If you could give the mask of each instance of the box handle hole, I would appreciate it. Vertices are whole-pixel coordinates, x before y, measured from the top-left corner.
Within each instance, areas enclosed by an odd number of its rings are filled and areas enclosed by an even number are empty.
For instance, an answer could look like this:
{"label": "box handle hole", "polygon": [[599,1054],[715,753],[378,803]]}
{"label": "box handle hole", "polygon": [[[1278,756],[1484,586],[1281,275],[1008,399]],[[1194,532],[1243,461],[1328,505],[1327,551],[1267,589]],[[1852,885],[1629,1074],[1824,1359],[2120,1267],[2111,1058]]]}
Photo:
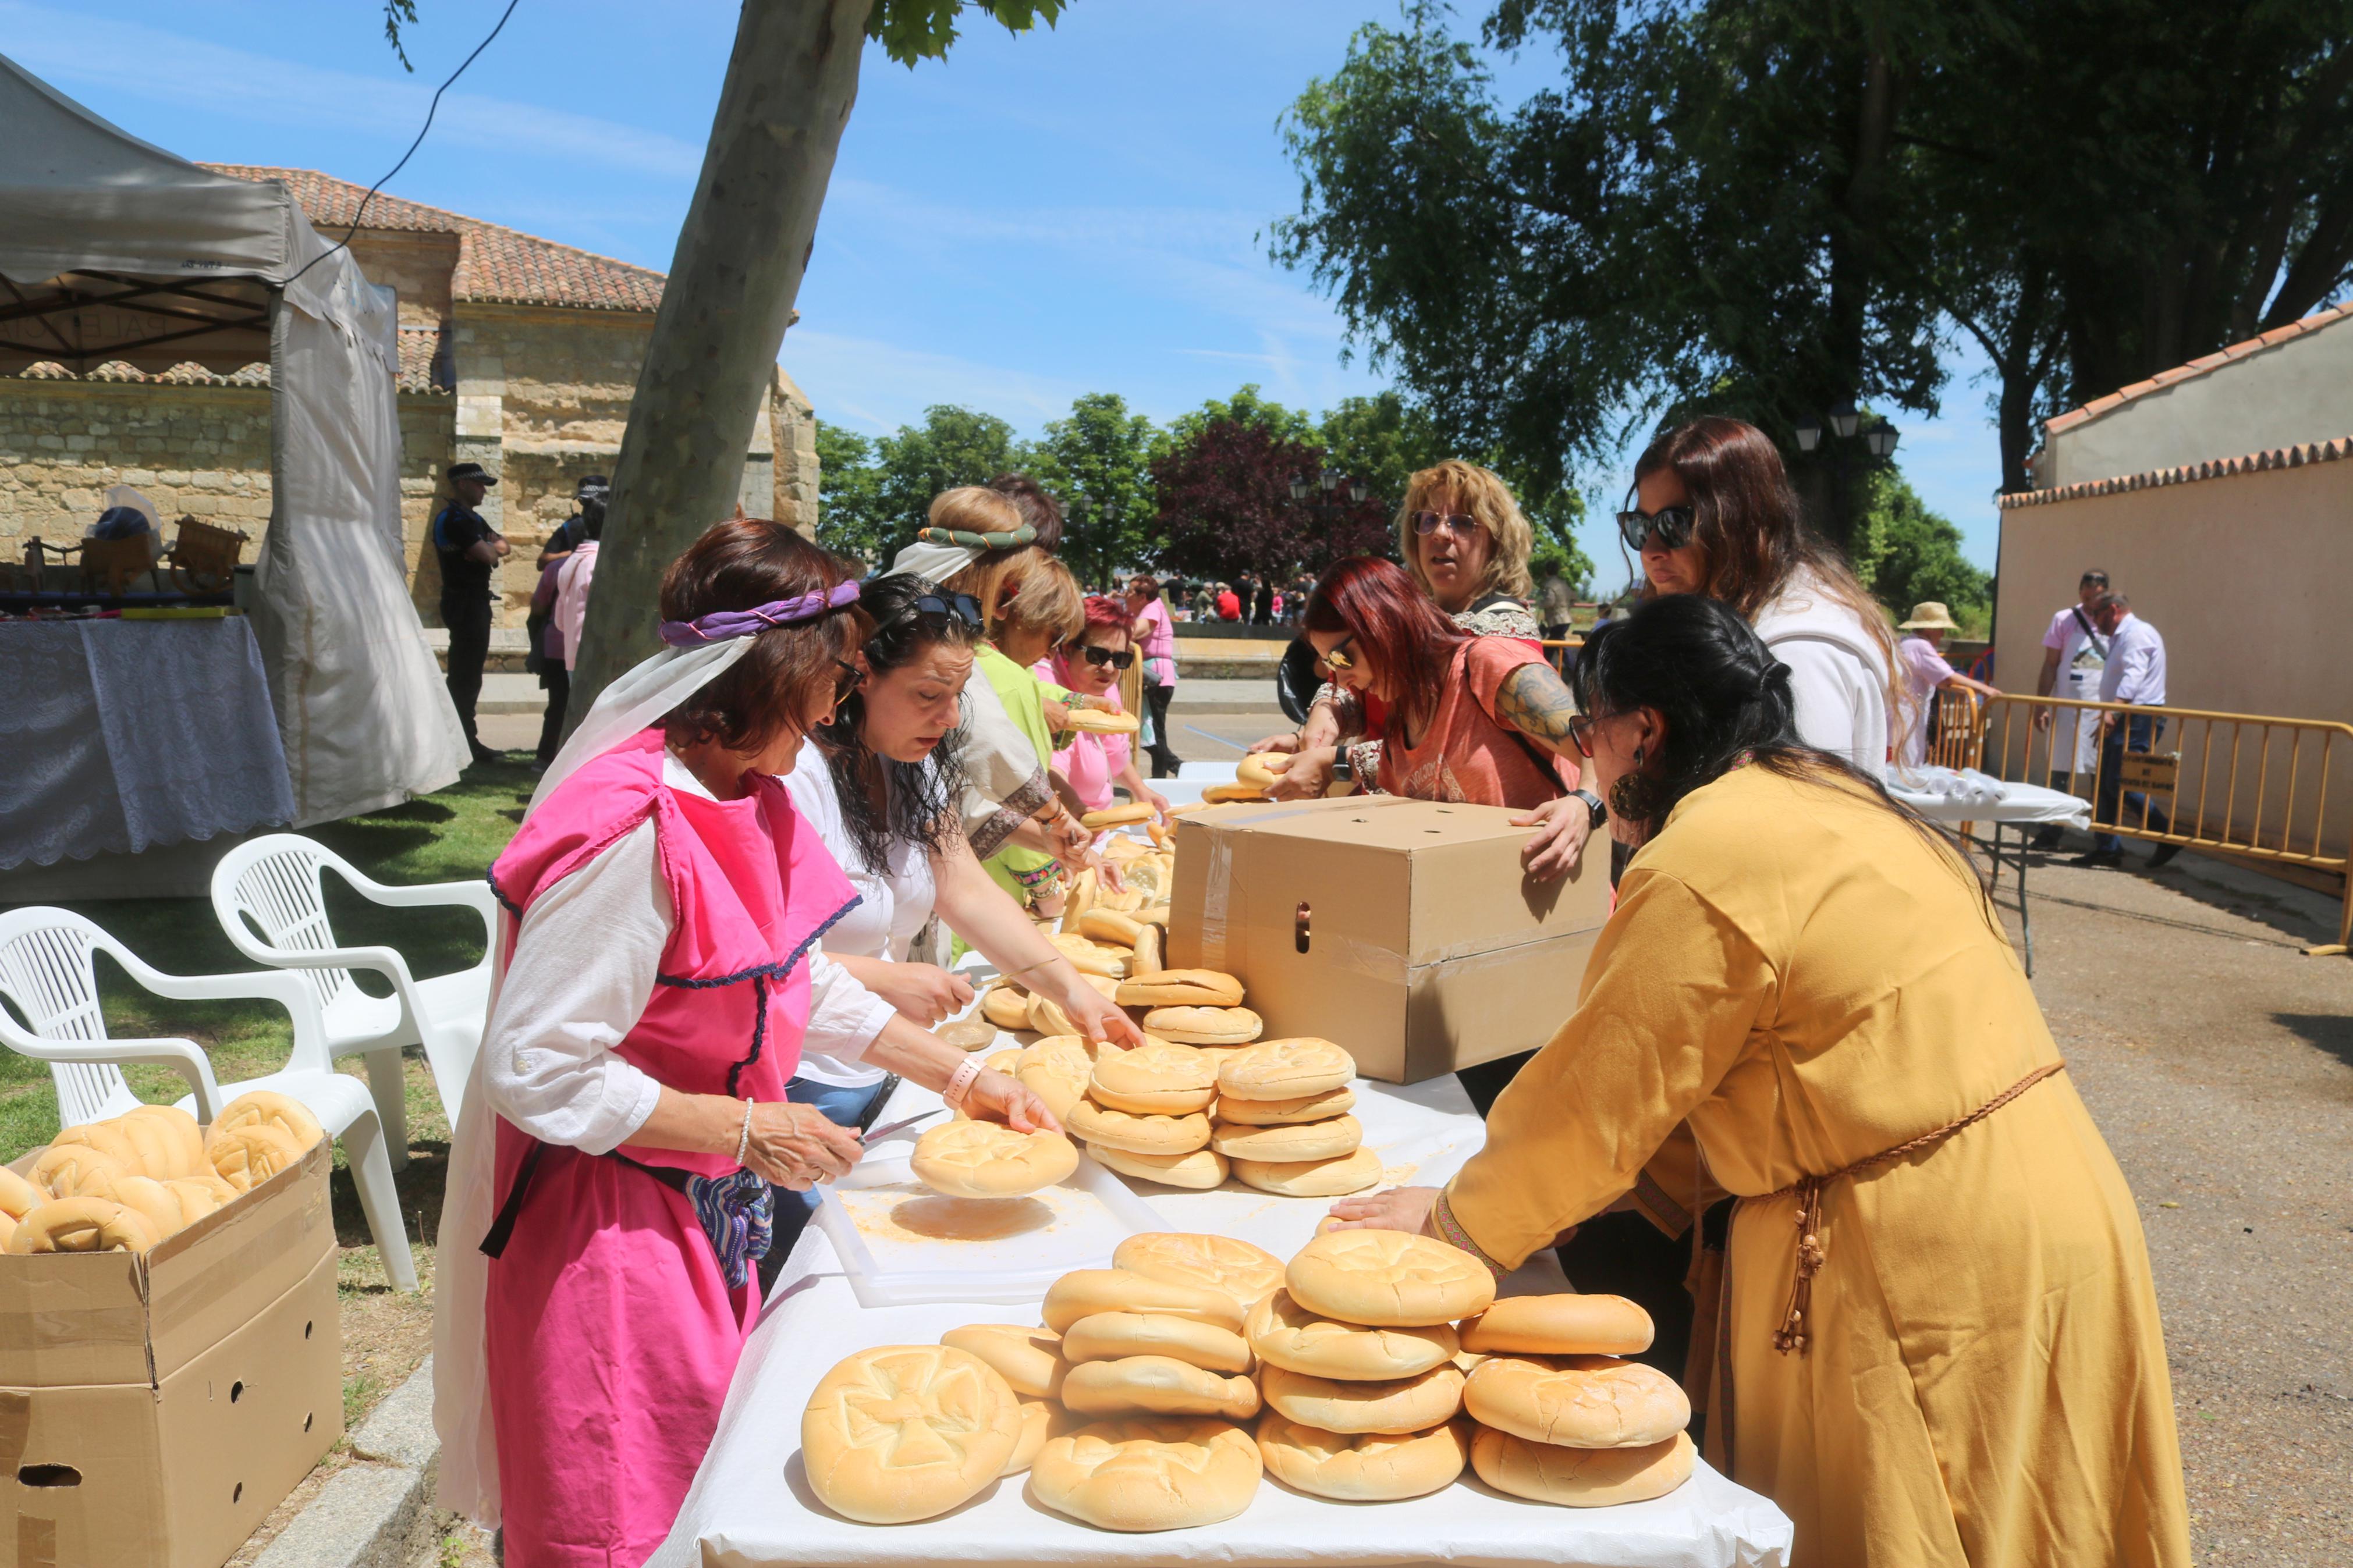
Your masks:
{"label": "box handle hole", "polygon": [[232,1382],[229,1393],[229,1400],[233,1405],[240,1399],[243,1388],[242,1380]]}
{"label": "box handle hole", "polygon": [[302,1426],[303,1432],[308,1433],[311,1429],[315,1413],[306,1413]]}
{"label": "box handle hole", "polygon": [[232,1494],[232,1503],[234,1504],[241,1500],[243,1487],[242,1481],[235,1484]]}
{"label": "box handle hole", "polygon": [[20,1484],[28,1488],[63,1488],[79,1487],[83,1478],[76,1468],[61,1464],[32,1464],[20,1467],[16,1474]]}
{"label": "box handle hole", "polygon": [[315,1322],[306,1321],[304,1331],[304,1338],[307,1342],[311,1338]]}
{"label": "box handle hole", "polygon": [[1308,902],[1303,900],[1296,907],[1294,918],[1294,941],[1297,952],[1303,955],[1309,952],[1311,944],[1311,910]]}

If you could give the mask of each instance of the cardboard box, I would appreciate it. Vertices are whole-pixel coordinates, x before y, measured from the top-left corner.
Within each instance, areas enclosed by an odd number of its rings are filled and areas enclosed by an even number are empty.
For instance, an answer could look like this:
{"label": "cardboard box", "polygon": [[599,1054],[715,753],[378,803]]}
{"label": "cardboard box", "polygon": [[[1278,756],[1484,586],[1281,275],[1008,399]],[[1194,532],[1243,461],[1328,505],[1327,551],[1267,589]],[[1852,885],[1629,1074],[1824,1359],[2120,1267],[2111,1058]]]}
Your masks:
{"label": "cardboard box", "polygon": [[0,1496],[14,1527],[0,1530],[0,1568],[214,1568],[227,1559],[343,1434],[341,1348],[334,1234],[327,1193],[332,1145],[322,1141],[303,1161],[138,1258],[121,1253],[0,1258]]}
{"label": "cardboard box", "polygon": [[1409,1083],[1544,1045],[1573,1010],[1585,963],[1610,906],[1606,844],[1595,844],[1574,878],[1544,883],[1525,876],[1518,859],[1532,830],[1509,825],[1509,809],[1372,795],[1294,803],[1235,803],[1179,817],[1167,963],[1229,972],[1244,981],[1247,1005],[1264,1017],[1267,1037],[1309,1035],[1333,1039],[1351,1051],[1366,1077]]}

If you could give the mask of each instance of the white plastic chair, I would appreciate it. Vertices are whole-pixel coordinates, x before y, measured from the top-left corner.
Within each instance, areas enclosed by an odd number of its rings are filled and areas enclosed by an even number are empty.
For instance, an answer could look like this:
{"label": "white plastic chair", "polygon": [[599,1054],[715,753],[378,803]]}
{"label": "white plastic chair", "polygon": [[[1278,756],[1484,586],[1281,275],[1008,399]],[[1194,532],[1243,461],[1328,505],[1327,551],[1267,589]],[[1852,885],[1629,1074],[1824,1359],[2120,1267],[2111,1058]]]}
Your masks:
{"label": "white plastic chair", "polygon": [[[300,835],[269,835],[237,845],[216,865],[209,886],[216,915],[238,951],[256,962],[301,973],[314,990],[323,1016],[328,1050],[335,1057],[365,1052],[377,1110],[393,1143],[396,1168],[406,1163],[406,1134],[400,1050],[420,1044],[453,1131],[459,1119],[466,1083],[482,1036],[490,993],[497,917],[496,901],[487,883],[475,881],[397,887],[376,882],[318,843]],[[337,943],[324,907],[322,870],[329,868],[365,899],[388,907],[465,906],[476,910],[484,924],[485,948],[481,960],[467,970],[419,981],[413,978],[400,952],[385,946],[346,946]],[[382,973],[395,987],[391,997],[370,996],[353,982],[354,968]]]}
{"label": "white plastic chair", "polygon": [[[189,1080],[194,1091],[177,1105],[208,1124],[227,1100],[252,1089],[280,1092],[306,1104],[330,1136],[343,1142],[364,1215],[395,1288],[412,1292],[418,1285],[380,1120],[365,1087],[332,1068],[317,996],[300,977],[276,971],[208,976],[176,976],[153,969],[93,922],[64,910],[32,906],[0,913],[0,994],[22,1012],[30,1030],[0,1007],[0,1045],[49,1064],[58,1095],[61,1127],[122,1114],[139,1105],[119,1067],[132,1061],[169,1063]],[[226,1086],[217,1084],[205,1051],[185,1038],[112,1040],[106,1034],[91,954],[105,952],[134,982],[152,994],[174,1000],[267,999],[286,1007],[292,1018],[293,1046],[284,1070]]]}

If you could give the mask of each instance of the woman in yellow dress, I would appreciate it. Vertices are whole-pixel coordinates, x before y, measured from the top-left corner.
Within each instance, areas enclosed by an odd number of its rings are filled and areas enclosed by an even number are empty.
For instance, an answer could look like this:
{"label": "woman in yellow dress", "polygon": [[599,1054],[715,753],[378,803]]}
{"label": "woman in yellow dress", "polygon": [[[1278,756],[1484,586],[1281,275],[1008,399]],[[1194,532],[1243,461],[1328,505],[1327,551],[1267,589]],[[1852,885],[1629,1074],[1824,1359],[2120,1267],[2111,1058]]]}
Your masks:
{"label": "woman in yellow dress", "polygon": [[1696,595],[1651,601],[1589,642],[1578,667],[1578,737],[1621,835],[1639,843],[1570,1018],[1494,1103],[1483,1148],[1443,1190],[1408,1187],[1335,1205],[1344,1221],[1430,1233],[1509,1268],[1627,1194],[1662,1143],[1687,1120],[1710,1178],[1736,1197],[1706,1447],[1714,1463],[1777,1502],[1796,1522],[1796,1560],[1833,1568],[1961,1568],[1965,1564],[2188,1564],[2186,1510],[2168,1373],[2144,1238],[2124,1177],[2069,1079],[2034,997],[1975,877],[1942,832],[1898,806],[1850,764],[1796,741],[1788,673],[1734,612]]}

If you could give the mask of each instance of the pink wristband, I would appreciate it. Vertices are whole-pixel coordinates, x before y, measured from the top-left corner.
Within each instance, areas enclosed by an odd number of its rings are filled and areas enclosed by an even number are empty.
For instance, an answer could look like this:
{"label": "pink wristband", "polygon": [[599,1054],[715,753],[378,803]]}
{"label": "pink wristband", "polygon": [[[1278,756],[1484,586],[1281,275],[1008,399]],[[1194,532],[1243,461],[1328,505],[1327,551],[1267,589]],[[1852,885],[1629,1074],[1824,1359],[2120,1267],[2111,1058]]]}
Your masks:
{"label": "pink wristband", "polygon": [[951,1108],[959,1107],[971,1084],[984,1068],[982,1059],[977,1056],[967,1056],[958,1066],[943,1093],[943,1100]]}

